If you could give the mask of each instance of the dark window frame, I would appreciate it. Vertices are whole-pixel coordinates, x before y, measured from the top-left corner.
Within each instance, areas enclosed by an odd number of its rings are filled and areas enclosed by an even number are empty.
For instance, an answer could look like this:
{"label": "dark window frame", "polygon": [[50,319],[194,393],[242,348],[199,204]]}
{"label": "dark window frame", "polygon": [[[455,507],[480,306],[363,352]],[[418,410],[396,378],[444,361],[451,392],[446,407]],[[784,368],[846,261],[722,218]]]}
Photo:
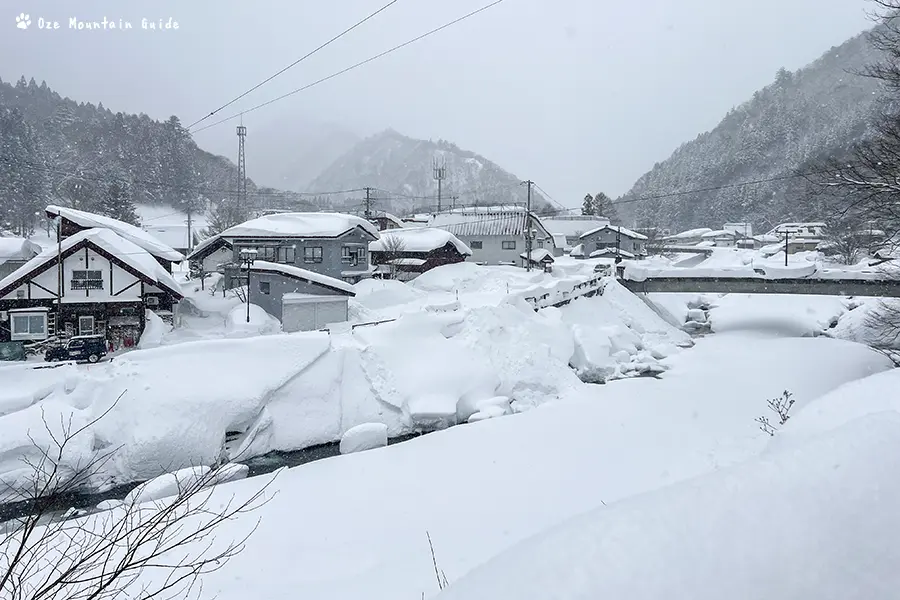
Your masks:
{"label": "dark window frame", "polygon": [[504,250],[516,250],[516,241],[514,240],[503,240],[501,243],[501,249]]}
{"label": "dark window frame", "polygon": [[477,241],[471,241],[469,245],[470,249],[475,250],[475,249],[479,249],[479,250],[483,249],[483,241],[479,240]]}
{"label": "dark window frame", "polygon": [[258,288],[259,286],[259,292],[264,295],[271,295],[271,287],[270,282],[266,281],[259,281]]}
{"label": "dark window frame", "polygon": [[318,264],[323,262],[323,250],[322,246],[306,246],[303,250],[303,260],[304,264]]}

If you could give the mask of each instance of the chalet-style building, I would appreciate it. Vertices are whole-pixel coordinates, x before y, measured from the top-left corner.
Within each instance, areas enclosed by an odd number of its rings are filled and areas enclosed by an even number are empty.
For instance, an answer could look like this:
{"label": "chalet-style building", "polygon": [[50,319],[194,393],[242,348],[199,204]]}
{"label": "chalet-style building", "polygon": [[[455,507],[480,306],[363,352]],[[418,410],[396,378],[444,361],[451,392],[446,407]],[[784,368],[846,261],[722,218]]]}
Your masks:
{"label": "chalet-style building", "polygon": [[369,250],[376,275],[386,279],[391,278],[403,281],[409,281],[424,272],[439,266],[461,262],[472,255],[472,250],[450,232],[441,229],[427,228],[405,228],[385,231],[380,239],[369,243]]}
{"label": "chalet-style building", "polygon": [[178,303],[183,297],[179,285],[157,258],[131,241],[108,229],[92,228],[68,234],[57,247],[49,248],[0,281],[0,341],[39,342],[58,335],[105,335],[114,347],[135,345],[139,339],[145,325],[145,310],[150,309],[164,318],[174,318]]}
{"label": "chalet-style building", "polygon": [[69,208],[51,205],[46,208],[46,217],[53,220],[58,219],[58,232],[63,240],[75,234],[89,229],[98,228],[110,230],[153,256],[168,272],[172,274],[172,265],[183,261],[185,256],[140,228],[118,220],[107,217]]}
{"label": "chalet-style building", "polygon": [[492,206],[459,208],[433,215],[428,227],[442,229],[453,234],[472,250],[472,255],[468,260],[485,265],[521,265],[520,253],[526,249],[525,240],[527,234],[531,236],[534,249],[545,248],[555,253],[554,239],[537,215],[519,206]]}
{"label": "chalet-style building", "polygon": [[605,226],[586,232],[579,237],[585,254],[590,257],[604,256],[608,255],[608,249],[619,250],[618,257],[637,256],[644,256],[646,252],[645,243],[648,237],[620,226],[605,225]]}
{"label": "chalet-style building", "polygon": [[232,244],[232,259],[230,264],[224,267],[227,289],[246,284],[246,274],[241,265],[241,250],[253,250],[257,260],[293,266],[338,279],[351,284],[370,276],[373,270],[369,265],[368,244],[380,237],[377,227],[363,218],[339,213],[281,213],[263,216],[232,227],[218,235]]}
{"label": "chalet-style building", "polygon": [[0,236],[0,280],[19,268],[31,259],[40,254],[42,250],[39,245],[27,239],[19,237],[6,237]]}

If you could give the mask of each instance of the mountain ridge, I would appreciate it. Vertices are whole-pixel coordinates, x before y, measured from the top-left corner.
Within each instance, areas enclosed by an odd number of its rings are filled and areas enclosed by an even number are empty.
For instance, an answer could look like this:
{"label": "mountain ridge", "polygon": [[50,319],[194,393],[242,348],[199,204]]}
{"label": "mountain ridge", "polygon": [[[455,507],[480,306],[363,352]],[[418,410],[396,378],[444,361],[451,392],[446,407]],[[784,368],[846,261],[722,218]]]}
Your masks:
{"label": "mountain ridge", "polygon": [[678,231],[705,226],[716,228],[729,221],[744,221],[766,228],[785,220],[821,220],[815,204],[806,198],[805,181],[795,175],[825,159],[844,155],[854,143],[871,134],[869,123],[882,108],[879,82],[859,74],[881,56],[869,41],[870,32],[864,32],[829,50],[810,64],[796,71],[779,70],[773,83],[755,92],[750,99],[729,111],[716,127],[681,145],[668,157],[639,178],[628,192],[619,199],[628,218],[637,226],[667,226]]}

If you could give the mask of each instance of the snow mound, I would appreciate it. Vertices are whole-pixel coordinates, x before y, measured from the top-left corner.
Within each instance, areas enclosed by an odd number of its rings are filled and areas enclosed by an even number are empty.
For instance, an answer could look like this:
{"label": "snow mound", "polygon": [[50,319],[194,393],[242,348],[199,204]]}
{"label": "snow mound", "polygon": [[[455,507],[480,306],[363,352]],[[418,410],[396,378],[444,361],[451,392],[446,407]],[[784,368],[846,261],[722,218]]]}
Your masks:
{"label": "snow mound", "polygon": [[226,336],[230,338],[240,338],[274,334],[281,331],[281,323],[258,305],[250,304],[250,321],[247,323],[247,307],[245,303],[234,307],[229,311],[226,317]]}
{"label": "snow mound", "polygon": [[672,598],[754,600],[761,598],[791,600],[798,598],[859,598],[892,600],[900,583],[900,572],[894,567],[900,559],[900,549],[895,542],[900,532],[900,483],[895,476],[900,468],[900,414],[874,416],[851,423],[816,442],[588,513],[524,542],[464,576],[438,597],[449,600],[494,598],[541,599],[628,598],[634,600],[660,600]]}
{"label": "snow mound", "polygon": [[388,429],[386,425],[379,423],[366,423],[352,428],[345,432],[340,441],[340,454],[346,454],[359,452],[387,446],[388,442]]}
{"label": "snow mound", "polygon": [[193,487],[209,475],[211,469],[207,467],[189,467],[172,473],[168,473],[154,478],[138,486],[127,495],[122,502],[127,505],[140,504],[159,500],[177,495],[181,490]]}
{"label": "snow mound", "polygon": [[422,300],[427,295],[408,284],[393,280],[364,279],[353,286],[356,295],[354,300],[369,310],[379,310],[393,306]]}
{"label": "snow mound", "polygon": [[138,344],[138,349],[146,349],[159,347],[162,344],[164,336],[172,330],[172,327],[168,325],[153,311],[147,310],[145,314],[146,325]]}

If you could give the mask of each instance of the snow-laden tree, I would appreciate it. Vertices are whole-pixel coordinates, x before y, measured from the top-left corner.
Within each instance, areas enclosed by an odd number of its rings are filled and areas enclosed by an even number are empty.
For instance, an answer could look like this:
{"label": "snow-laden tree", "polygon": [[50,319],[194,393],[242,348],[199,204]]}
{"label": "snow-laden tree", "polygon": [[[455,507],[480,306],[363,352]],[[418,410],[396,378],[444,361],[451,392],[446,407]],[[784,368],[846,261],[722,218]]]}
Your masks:
{"label": "snow-laden tree", "polygon": [[587,194],[584,198],[581,211],[583,215],[594,215],[594,199],[591,194]]}
{"label": "snow-laden tree", "polygon": [[0,209],[5,227],[22,236],[28,236],[33,232],[37,217],[46,202],[46,169],[43,153],[34,130],[24,119],[23,115],[16,109],[10,110],[0,110],[0,200]]}

